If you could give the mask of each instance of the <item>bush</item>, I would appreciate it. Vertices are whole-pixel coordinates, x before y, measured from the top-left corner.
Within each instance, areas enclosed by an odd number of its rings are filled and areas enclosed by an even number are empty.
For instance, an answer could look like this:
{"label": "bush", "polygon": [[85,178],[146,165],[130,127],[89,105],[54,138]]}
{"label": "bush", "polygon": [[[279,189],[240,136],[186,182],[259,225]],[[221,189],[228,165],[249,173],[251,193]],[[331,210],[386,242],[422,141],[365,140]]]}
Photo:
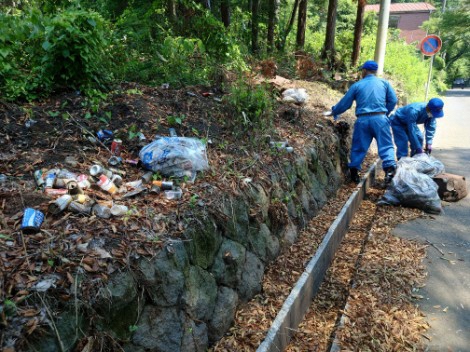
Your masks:
{"label": "bush", "polygon": [[273,112],[275,100],[270,91],[262,85],[248,82],[240,80],[230,88],[230,93],[227,97],[230,108],[235,112],[233,121],[235,133],[239,134],[247,132],[249,130],[253,131],[255,135],[264,132],[272,126]]}
{"label": "bush", "polygon": [[16,16],[2,14],[0,20],[0,50],[2,61],[0,61],[0,88],[6,98],[11,100],[19,98],[34,99],[41,95],[45,95],[55,90],[66,88],[86,90],[96,88],[104,88],[109,78],[109,73],[107,55],[106,24],[97,13],[80,10],[67,10],[52,16],[46,16],[34,9]]}

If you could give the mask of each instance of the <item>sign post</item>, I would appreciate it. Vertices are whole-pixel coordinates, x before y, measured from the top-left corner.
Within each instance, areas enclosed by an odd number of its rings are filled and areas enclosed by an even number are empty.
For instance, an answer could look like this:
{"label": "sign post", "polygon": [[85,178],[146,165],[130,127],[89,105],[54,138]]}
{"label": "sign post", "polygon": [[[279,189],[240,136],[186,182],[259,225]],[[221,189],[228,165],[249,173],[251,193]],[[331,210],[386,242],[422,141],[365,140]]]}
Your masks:
{"label": "sign post", "polygon": [[428,35],[421,41],[420,45],[420,49],[424,56],[431,56],[430,62],[430,66],[428,74],[428,78],[426,86],[425,101],[427,101],[430,84],[431,80],[432,72],[432,68],[434,59],[434,55],[441,49],[442,43],[441,39],[435,35]]}

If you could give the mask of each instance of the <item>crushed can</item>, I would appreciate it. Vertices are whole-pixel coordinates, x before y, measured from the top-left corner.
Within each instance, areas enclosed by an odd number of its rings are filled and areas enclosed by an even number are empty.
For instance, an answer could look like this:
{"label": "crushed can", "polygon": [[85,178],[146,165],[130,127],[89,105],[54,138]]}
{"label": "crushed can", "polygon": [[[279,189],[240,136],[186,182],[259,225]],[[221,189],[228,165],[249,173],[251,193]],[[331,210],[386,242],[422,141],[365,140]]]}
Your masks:
{"label": "crushed can", "polygon": [[44,220],[44,215],[41,211],[31,208],[26,208],[24,212],[23,218],[21,226],[21,229],[23,233],[32,233],[30,234],[36,233],[39,231],[42,224]]}
{"label": "crushed can", "polygon": [[113,166],[116,166],[122,163],[122,158],[118,156],[114,155],[112,156],[108,159],[108,163]]}
{"label": "crushed can", "polygon": [[150,171],[141,176],[141,179],[143,183],[148,183],[152,180],[153,174],[153,173],[154,172]]}
{"label": "crushed can", "polygon": [[54,202],[50,204],[49,205],[48,210],[50,213],[55,215],[58,214],[67,208],[67,207],[72,201],[72,196],[68,194],[65,194],[60,197]]}
{"label": "crushed can", "polygon": [[84,214],[88,215],[91,213],[92,209],[91,205],[86,203],[84,204],[74,201],[72,201],[68,206],[68,210],[74,213],[79,214]]}
{"label": "crushed can", "polygon": [[82,189],[86,189],[91,187],[91,184],[89,180],[88,181],[88,176],[84,174],[81,174],[77,176],[77,178],[78,186]]}
{"label": "crushed can", "polygon": [[43,191],[47,194],[50,195],[64,195],[68,193],[67,189],[65,188],[60,189],[52,188],[47,188]]}

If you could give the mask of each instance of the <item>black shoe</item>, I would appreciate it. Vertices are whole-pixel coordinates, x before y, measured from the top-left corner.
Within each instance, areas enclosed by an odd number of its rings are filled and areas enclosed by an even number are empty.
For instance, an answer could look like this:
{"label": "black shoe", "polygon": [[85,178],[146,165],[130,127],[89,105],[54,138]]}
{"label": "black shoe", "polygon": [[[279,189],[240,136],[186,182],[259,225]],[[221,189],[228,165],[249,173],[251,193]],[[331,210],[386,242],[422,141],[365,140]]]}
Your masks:
{"label": "black shoe", "polygon": [[396,170],[397,169],[393,166],[389,167],[384,169],[385,175],[385,184],[388,185],[390,184],[392,180],[395,175]]}
{"label": "black shoe", "polygon": [[350,178],[351,182],[358,184],[360,182],[359,171],[359,170],[355,168],[351,168],[349,169],[350,173]]}

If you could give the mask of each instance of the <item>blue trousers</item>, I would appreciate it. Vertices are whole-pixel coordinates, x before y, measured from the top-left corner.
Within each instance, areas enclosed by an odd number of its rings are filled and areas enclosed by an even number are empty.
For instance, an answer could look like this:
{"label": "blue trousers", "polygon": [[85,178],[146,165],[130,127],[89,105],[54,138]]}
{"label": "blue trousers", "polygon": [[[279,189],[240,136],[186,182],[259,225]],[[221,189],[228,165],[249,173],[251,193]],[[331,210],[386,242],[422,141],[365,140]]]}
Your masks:
{"label": "blue trousers", "polygon": [[[392,120],[391,124],[393,132],[393,137],[395,142],[396,148],[396,154],[398,159],[402,157],[408,156],[410,136],[409,135],[409,131],[406,125],[402,124],[396,120]],[[414,124],[412,133],[416,136],[419,142],[420,146],[422,146],[424,141],[423,135],[421,131],[416,124]],[[412,154],[416,151],[411,150]]]}
{"label": "blue trousers", "polygon": [[373,138],[376,140],[378,147],[378,151],[379,155],[382,160],[382,165],[383,169],[393,166],[396,167],[395,154],[389,119],[385,115],[359,116],[354,124],[354,128],[350,159],[349,168],[355,168],[361,171],[361,165],[367,153]]}

